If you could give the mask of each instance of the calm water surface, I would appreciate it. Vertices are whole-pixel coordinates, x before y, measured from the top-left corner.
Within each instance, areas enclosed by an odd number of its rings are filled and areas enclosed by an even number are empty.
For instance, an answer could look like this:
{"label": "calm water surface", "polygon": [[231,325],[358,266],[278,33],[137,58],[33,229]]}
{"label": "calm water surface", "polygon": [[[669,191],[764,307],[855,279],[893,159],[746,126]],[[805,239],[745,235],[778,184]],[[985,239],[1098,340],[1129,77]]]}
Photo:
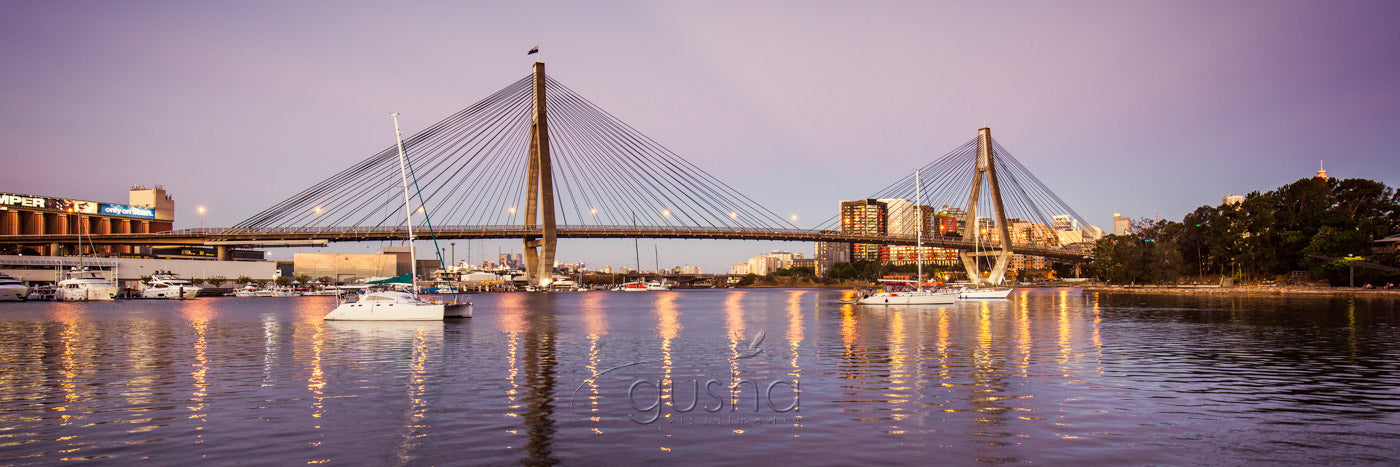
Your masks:
{"label": "calm water surface", "polygon": [[928,307],[870,307],[841,304],[841,290],[720,290],[635,293],[476,294],[476,318],[453,322],[407,323],[322,322],[334,298],[215,298],[182,302],[0,303],[0,464],[42,464],[91,459],[123,463],[281,464],[462,464],[666,462],[851,464],[856,463],[1118,463],[1123,464],[1386,463],[1400,457],[1400,317],[1396,299],[1149,297],[1046,289],[1016,292],[1010,300]]}

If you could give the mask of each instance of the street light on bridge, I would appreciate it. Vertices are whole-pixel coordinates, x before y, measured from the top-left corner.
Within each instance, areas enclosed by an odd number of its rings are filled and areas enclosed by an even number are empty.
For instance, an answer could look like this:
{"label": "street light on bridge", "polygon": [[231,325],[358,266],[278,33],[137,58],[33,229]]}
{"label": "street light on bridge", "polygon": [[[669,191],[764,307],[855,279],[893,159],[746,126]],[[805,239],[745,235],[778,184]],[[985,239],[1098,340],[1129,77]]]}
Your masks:
{"label": "street light on bridge", "polygon": [[200,218],[200,228],[203,229],[204,227],[204,223],[203,218],[206,211],[205,207],[201,205],[197,207],[197,212]]}

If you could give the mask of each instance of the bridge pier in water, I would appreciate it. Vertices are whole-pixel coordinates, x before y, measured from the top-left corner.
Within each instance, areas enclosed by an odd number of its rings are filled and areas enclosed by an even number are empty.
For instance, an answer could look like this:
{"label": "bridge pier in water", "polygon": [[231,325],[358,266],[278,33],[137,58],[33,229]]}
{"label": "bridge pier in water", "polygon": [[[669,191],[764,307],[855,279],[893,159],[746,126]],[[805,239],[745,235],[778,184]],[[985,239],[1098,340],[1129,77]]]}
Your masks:
{"label": "bridge pier in water", "polygon": [[546,112],[546,83],[544,62],[535,62],[534,67],[534,113],[531,124],[524,227],[529,230],[539,230],[528,234],[523,238],[527,282],[532,285],[547,286],[551,281],[557,242],[553,185]]}
{"label": "bridge pier in water", "polygon": [[[983,175],[986,176],[1002,244],[1000,250],[974,251],[962,251],[959,255],[970,280],[975,285],[999,285],[1004,281],[1005,273],[1012,253],[1010,237],[995,166],[995,154],[989,128],[981,128],[978,133],[977,158],[965,221],[966,231],[970,233],[974,246],[981,243],[981,230],[977,222],[977,207],[981,192]],[[983,279],[978,257],[996,256],[995,264],[987,277]]]}

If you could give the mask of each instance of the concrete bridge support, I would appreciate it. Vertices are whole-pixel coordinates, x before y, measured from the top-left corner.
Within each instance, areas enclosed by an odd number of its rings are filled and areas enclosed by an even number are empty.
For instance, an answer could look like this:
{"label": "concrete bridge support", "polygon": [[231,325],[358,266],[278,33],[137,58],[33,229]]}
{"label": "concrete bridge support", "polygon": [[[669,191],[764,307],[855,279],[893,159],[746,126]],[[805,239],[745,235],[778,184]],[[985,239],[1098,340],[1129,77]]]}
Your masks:
{"label": "concrete bridge support", "polygon": [[[995,167],[995,156],[989,128],[980,128],[978,134],[978,148],[977,159],[965,223],[967,232],[963,237],[970,238],[975,245],[987,244],[987,251],[961,251],[960,257],[971,282],[975,285],[1000,285],[1004,280],[1005,272],[1012,253],[1010,236]],[[987,179],[1001,241],[1001,248],[997,251],[983,236],[977,221],[977,209],[984,173]],[[995,264],[987,277],[983,277],[978,257],[996,256]]]}
{"label": "concrete bridge support", "polygon": [[552,174],[546,112],[546,79],[544,62],[535,62],[534,67],[534,114],[531,126],[524,228],[533,231],[524,237],[524,257],[528,284],[546,287],[551,281],[557,241]]}

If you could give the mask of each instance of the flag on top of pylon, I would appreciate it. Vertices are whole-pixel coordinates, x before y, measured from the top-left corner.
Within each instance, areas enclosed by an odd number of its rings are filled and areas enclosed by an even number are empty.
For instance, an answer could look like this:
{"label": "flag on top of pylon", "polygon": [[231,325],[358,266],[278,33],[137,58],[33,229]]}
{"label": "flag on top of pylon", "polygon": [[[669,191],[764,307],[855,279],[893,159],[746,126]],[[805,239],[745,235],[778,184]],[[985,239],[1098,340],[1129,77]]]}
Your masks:
{"label": "flag on top of pylon", "polygon": [[535,54],[539,52],[539,46],[537,45],[531,49],[527,52],[527,55],[530,55]]}

